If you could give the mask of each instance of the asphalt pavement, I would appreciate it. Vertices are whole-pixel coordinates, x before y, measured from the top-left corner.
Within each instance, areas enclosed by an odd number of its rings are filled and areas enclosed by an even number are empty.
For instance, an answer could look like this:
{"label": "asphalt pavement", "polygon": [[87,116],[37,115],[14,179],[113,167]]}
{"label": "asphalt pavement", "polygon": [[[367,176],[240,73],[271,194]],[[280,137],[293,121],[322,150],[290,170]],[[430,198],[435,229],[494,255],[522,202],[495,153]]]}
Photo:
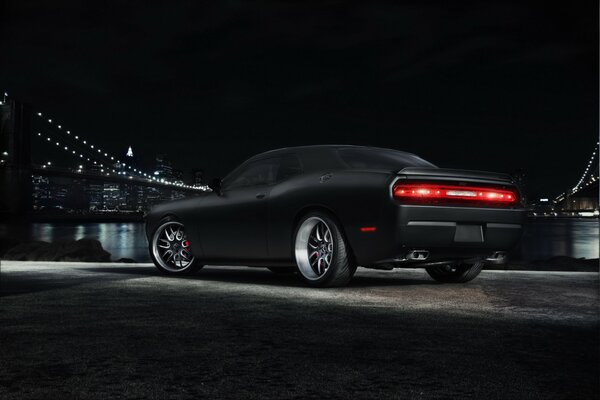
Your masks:
{"label": "asphalt pavement", "polygon": [[599,273],[567,272],[485,271],[472,283],[456,285],[434,283],[423,270],[378,271],[359,269],[349,287],[329,289],[306,288],[294,275],[279,275],[262,268],[208,267],[191,277],[179,278],[163,276],[149,264],[21,262],[3,261],[0,266],[0,399],[53,398],[173,398],[267,398],[486,399],[599,399]]}

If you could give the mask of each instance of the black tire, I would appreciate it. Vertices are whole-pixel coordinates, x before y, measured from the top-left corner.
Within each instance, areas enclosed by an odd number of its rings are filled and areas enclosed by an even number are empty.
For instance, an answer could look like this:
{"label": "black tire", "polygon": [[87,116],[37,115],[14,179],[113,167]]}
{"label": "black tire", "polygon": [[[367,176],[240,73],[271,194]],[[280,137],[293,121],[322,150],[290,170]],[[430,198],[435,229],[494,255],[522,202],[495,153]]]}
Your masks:
{"label": "black tire", "polygon": [[485,264],[482,262],[478,262],[473,264],[446,265],[430,267],[426,268],[427,273],[435,280],[442,283],[465,283],[472,280],[478,276]]}
{"label": "black tire", "polygon": [[278,274],[293,274],[297,272],[298,271],[296,267],[266,267],[272,272]]}
{"label": "black tire", "polygon": [[[314,287],[338,287],[347,285],[353,276],[357,267],[350,248],[342,230],[339,225],[336,219],[328,213],[320,211],[315,211],[307,214],[299,221],[296,227],[293,238],[293,247],[298,265],[298,274],[305,283]],[[330,264],[326,271],[321,275],[310,276],[306,269],[306,265],[302,266],[302,261],[297,257],[303,257],[304,251],[308,252],[308,248],[304,249],[299,244],[299,234],[301,229],[307,221],[316,219],[323,221],[329,229],[333,243],[332,246]]]}
{"label": "black tire", "polygon": [[[177,270],[176,267],[168,268],[163,265],[165,262],[158,259],[160,255],[157,249],[155,252],[155,248],[157,241],[156,236],[159,231],[164,229],[167,224],[179,224],[183,229],[184,227],[182,223],[171,217],[166,217],[159,222],[153,231],[149,243],[149,253],[154,264],[160,272],[169,275],[179,275],[181,276],[194,274],[204,266],[194,257],[191,263],[188,265]],[[181,239],[185,239],[185,235],[184,237]]]}

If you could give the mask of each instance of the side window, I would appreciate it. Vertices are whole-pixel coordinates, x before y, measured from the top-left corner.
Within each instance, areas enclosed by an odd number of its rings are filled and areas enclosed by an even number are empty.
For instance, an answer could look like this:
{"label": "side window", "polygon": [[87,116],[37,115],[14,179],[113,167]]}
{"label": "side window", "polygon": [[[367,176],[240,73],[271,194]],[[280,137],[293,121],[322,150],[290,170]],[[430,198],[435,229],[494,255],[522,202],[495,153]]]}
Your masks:
{"label": "side window", "polygon": [[277,177],[277,173],[280,163],[280,158],[270,158],[272,159],[267,159],[251,162],[229,179],[224,188],[229,189],[252,186],[268,185],[274,183]]}
{"label": "side window", "polygon": [[294,155],[284,155],[281,160],[281,164],[278,172],[277,179],[278,182],[283,181],[289,178],[302,172],[302,168],[299,159]]}

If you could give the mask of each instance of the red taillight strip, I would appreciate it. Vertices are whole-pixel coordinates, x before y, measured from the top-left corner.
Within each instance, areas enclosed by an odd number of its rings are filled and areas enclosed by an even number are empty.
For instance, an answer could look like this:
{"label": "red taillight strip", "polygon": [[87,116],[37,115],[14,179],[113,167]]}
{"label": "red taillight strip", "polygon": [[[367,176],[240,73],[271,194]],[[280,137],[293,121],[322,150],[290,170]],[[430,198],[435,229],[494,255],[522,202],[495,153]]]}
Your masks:
{"label": "red taillight strip", "polygon": [[451,185],[427,183],[411,183],[397,182],[393,188],[393,197],[400,200],[445,200],[452,201],[457,200],[463,202],[499,203],[509,205],[518,203],[518,196],[516,192],[512,190],[484,187]]}

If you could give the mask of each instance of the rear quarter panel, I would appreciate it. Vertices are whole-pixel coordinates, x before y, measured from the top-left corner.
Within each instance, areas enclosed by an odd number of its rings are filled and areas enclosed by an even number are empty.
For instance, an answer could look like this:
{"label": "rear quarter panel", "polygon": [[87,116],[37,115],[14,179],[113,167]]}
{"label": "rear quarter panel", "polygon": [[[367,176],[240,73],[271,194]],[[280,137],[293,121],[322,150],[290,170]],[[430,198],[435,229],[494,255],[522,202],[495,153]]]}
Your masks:
{"label": "rear quarter panel", "polygon": [[[393,245],[394,225],[393,210],[385,210],[392,205],[389,196],[389,186],[393,178],[389,172],[342,170],[340,171],[321,171],[302,175],[276,185],[271,190],[269,206],[269,221],[268,230],[270,258],[277,260],[293,260],[293,244],[295,229],[301,217],[312,210],[326,210],[335,216],[359,263],[364,259],[364,255],[374,253],[388,254]],[[374,232],[361,232],[360,227],[375,226],[378,230]],[[321,182],[321,177],[326,174],[331,174],[331,178]],[[381,240],[386,234],[390,235],[389,240]],[[389,221],[387,224],[384,215],[390,215]]]}

